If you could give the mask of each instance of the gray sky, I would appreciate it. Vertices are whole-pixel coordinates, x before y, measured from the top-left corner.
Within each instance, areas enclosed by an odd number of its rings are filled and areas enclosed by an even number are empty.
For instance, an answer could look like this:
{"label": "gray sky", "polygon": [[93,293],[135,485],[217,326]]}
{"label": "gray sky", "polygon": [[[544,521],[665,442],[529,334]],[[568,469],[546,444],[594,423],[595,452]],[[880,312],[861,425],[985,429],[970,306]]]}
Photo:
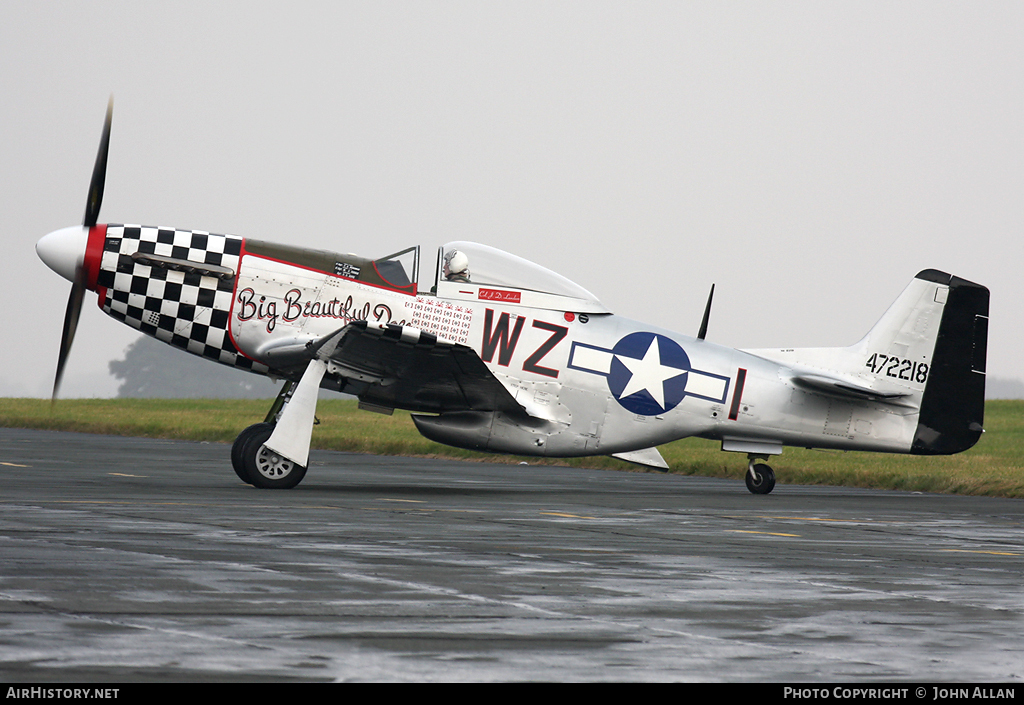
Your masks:
{"label": "gray sky", "polygon": [[[377,257],[419,243],[429,270],[437,246],[448,240],[473,239],[532,259],[579,282],[619,314],[695,335],[710,284],[718,284],[708,339],[738,347],[847,345],[859,339],[919,270],[935,267],[984,284],[992,290],[989,375],[1021,378],[1022,227],[1024,220],[1024,2],[533,2],[49,3],[0,1],[0,224],[3,230],[0,396],[49,396],[69,286],[35,257],[34,243],[49,230],[80,223],[108,95],[116,99],[102,221],[195,228]],[[100,313],[90,292],[65,377],[62,396],[114,395],[117,386],[106,367],[138,334]]]}

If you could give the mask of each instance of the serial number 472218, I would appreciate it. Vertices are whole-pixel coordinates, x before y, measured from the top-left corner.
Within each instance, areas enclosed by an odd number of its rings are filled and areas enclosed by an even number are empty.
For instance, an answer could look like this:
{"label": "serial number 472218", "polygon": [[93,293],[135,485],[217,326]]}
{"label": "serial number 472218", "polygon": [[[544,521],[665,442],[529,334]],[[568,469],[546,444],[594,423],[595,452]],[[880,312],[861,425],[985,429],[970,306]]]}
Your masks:
{"label": "serial number 472218", "polygon": [[873,353],[867,360],[865,364],[873,373],[902,380],[924,383],[928,380],[929,364],[922,362],[918,362],[894,356],[891,357],[881,353]]}

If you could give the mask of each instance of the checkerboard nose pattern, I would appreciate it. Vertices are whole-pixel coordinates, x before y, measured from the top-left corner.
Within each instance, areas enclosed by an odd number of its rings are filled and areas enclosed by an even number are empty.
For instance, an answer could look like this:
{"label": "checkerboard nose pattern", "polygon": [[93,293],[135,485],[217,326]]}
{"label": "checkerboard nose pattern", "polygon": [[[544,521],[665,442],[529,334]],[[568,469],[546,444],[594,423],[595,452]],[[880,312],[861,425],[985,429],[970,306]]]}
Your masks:
{"label": "checkerboard nose pattern", "polygon": [[142,332],[194,354],[250,371],[265,372],[268,368],[241,355],[227,334],[235,278],[227,272],[237,273],[242,246],[242,238],[204,232],[132,225],[108,225],[97,285],[103,297],[101,308],[111,316]]}

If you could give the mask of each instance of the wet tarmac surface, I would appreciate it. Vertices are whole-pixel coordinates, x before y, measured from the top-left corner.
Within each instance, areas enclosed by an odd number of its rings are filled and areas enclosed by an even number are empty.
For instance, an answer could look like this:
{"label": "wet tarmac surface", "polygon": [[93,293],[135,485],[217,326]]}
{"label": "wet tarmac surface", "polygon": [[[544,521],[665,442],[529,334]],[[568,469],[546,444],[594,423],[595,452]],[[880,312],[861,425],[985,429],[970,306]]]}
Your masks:
{"label": "wet tarmac surface", "polygon": [[229,446],[0,428],[0,681],[22,681],[734,681],[1024,681],[1024,501],[782,485],[767,497],[750,495],[740,482],[640,473],[383,457],[313,451],[308,477],[292,492],[259,491],[239,482],[229,466]]}

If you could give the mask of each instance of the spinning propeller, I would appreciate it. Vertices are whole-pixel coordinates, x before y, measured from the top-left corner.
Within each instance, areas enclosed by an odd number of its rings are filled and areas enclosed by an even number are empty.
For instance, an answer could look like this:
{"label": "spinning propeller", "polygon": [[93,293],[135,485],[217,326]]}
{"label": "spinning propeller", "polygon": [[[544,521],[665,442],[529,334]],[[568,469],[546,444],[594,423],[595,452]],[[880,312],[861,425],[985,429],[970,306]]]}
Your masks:
{"label": "spinning propeller", "polygon": [[51,269],[73,282],[66,310],[52,400],[56,399],[79,319],[85,292],[87,288],[87,277],[85,258],[90,231],[97,223],[103,195],[112,116],[113,98],[111,97],[108,106],[102,135],[90,185],[82,227],[70,227],[55,231],[43,237],[36,245],[37,254]]}

